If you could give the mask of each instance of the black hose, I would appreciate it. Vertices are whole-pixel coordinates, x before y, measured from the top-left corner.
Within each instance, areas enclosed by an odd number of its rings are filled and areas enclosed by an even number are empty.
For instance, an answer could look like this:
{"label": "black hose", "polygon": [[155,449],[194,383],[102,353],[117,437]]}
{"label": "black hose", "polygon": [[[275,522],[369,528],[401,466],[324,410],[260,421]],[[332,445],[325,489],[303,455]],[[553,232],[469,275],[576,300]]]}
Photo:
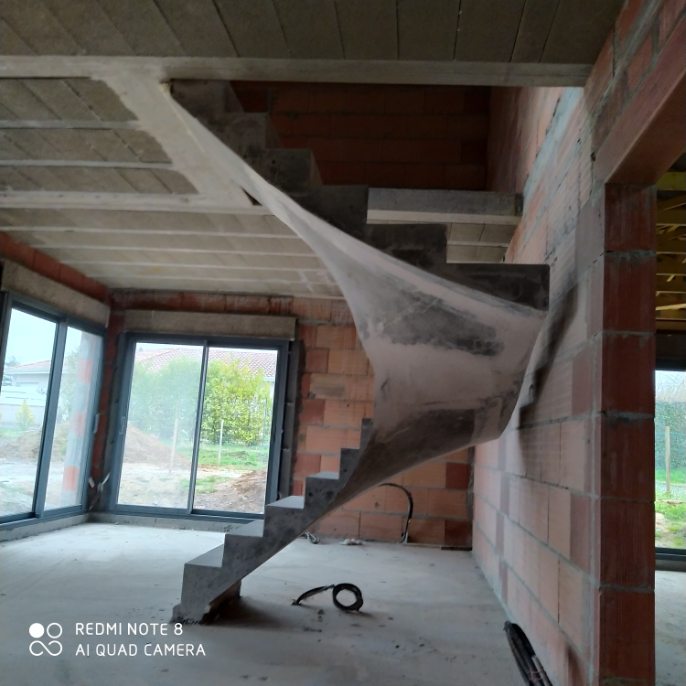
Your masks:
{"label": "black hose", "polygon": [[409,527],[413,514],[413,498],[409,490],[403,486],[399,484],[391,482],[384,482],[378,486],[384,486],[393,487],[403,491],[407,497],[408,501],[408,507],[405,524],[402,532],[400,542],[403,543],[407,543],[409,536]]}
{"label": "black hose", "polygon": [[[347,612],[359,611],[363,604],[363,599],[361,590],[356,585],[349,583],[341,583],[324,586],[316,587],[309,590],[300,595],[297,599],[292,602],[292,605],[300,605],[302,601],[312,596],[328,590],[332,590],[332,599],[335,606],[340,609]],[[355,600],[348,605],[341,603],[338,599],[338,595],[344,591],[349,591],[355,595]]]}
{"label": "black hose", "polygon": [[543,669],[536,655],[530,642],[519,625],[506,621],[504,627],[509,644],[520,672],[526,684],[530,686],[550,685],[551,683],[547,675]]}

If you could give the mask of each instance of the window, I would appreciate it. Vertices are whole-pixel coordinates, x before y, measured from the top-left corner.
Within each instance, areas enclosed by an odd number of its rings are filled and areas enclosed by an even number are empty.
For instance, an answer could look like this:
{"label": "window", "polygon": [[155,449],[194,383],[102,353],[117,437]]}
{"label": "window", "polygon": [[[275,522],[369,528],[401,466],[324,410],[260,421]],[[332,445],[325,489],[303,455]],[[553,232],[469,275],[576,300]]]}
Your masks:
{"label": "window", "polygon": [[116,507],[120,510],[164,510],[178,514],[218,514],[261,515],[266,503],[275,497],[281,438],[281,407],[283,403],[283,369],[286,360],[287,342],[261,343],[249,340],[223,341],[182,341],[133,337],[128,346],[125,407],[120,416],[120,472]]}
{"label": "window", "polygon": [[655,474],[656,548],[686,551],[686,371],[657,370],[655,381],[656,394],[655,413]]}
{"label": "window", "polygon": [[0,519],[9,520],[53,514],[82,507],[87,466],[92,434],[102,346],[101,336],[72,324],[65,319],[14,303],[9,309],[0,398]]}

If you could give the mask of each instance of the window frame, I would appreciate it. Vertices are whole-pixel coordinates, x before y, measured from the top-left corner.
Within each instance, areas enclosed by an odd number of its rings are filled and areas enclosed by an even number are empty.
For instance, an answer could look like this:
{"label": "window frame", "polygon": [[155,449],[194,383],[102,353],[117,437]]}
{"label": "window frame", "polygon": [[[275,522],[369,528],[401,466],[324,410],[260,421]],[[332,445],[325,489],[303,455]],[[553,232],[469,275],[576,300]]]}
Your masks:
{"label": "window frame", "polygon": [[[656,335],[656,354],[655,371],[674,371],[686,373],[686,332],[670,331],[662,332],[658,331]],[[686,562],[686,548],[655,547],[656,559],[660,561],[677,561],[682,563]],[[653,442],[655,439],[655,432],[653,432]]]}
{"label": "window frame", "polygon": [[[120,344],[124,352],[118,384],[118,401],[111,414],[114,436],[112,441],[111,482],[106,510],[119,515],[137,515],[196,520],[234,521],[241,522],[264,518],[264,513],[249,513],[199,508],[193,507],[197,474],[199,444],[209,352],[210,347],[220,347],[262,350],[277,350],[277,356],[265,500],[265,506],[278,498],[279,476],[283,467],[282,460],[285,426],[286,392],[288,382],[292,343],[289,339],[253,336],[221,336],[170,334],[159,334],[136,331],[129,331],[121,335]],[[174,345],[202,346],[202,362],[194,431],[193,453],[186,508],[176,508],[118,503],[124,456],[124,445],[133,377],[136,347],[137,343],[152,343]]]}
{"label": "window frame", "polygon": [[[29,315],[54,323],[55,331],[43,422],[31,511],[0,516],[0,527],[8,524],[29,523],[53,520],[86,512],[88,497],[88,482],[91,471],[93,446],[100,416],[99,409],[103,373],[106,329],[91,322],[68,314],[35,299],[8,291],[2,291],[0,309],[0,382],[4,374],[7,342],[12,310],[17,310]],[[84,450],[85,457],[80,487],[80,502],[74,505],[45,509],[45,500],[47,489],[51,454],[53,446],[61,381],[63,368],[66,339],[69,327],[100,337],[100,353],[94,375],[94,400],[89,410],[85,425],[90,427]]]}

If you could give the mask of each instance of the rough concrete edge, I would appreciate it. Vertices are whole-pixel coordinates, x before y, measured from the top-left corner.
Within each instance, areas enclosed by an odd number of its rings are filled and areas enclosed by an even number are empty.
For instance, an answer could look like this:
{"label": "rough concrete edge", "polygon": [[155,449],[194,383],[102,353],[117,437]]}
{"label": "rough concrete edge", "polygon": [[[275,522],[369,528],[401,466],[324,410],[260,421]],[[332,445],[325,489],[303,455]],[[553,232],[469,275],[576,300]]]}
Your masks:
{"label": "rough concrete edge", "polygon": [[3,260],[3,264],[1,285],[2,289],[37,300],[44,302],[67,314],[75,316],[104,326],[108,324],[110,309],[108,305],[77,291],[49,278],[36,273],[29,269],[9,260]]}
{"label": "rough concrete edge", "polygon": [[103,523],[107,524],[140,526],[181,530],[190,530],[226,533],[246,522],[246,520],[223,521],[219,520],[189,519],[181,517],[160,517],[156,516],[100,512],[94,512],[89,514],[88,523]]}
{"label": "rough concrete edge", "polygon": [[196,312],[145,310],[130,309],[125,311],[123,325],[124,330],[157,333],[178,333],[182,330],[185,335],[198,334],[232,336],[244,336],[274,338],[295,340],[296,318],[288,316],[237,314],[201,313]]}
{"label": "rough concrete edge", "polygon": [[6,523],[0,526],[0,542],[9,542],[78,525],[86,523],[91,520],[86,512],[78,514],[40,521],[33,518]]}

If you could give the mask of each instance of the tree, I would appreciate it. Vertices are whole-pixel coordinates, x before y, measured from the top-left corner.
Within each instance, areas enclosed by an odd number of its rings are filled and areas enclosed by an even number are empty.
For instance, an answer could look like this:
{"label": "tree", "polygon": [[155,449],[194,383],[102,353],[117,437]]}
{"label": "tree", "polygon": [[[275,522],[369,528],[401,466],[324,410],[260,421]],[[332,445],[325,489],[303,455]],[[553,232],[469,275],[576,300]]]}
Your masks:
{"label": "tree", "polygon": [[16,414],[15,419],[18,429],[24,432],[30,430],[35,424],[35,418],[31,409],[26,400],[23,400]]}
{"label": "tree", "polygon": [[170,440],[173,436],[175,423],[179,428],[182,437],[187,440],[191,439],[195,422],[200,374],[200,361],[196,359],[180,358],[173,360],[156,372],[143,364],[135,364],[129,410],[129,420],[137,427],[162,439]]}
{"label": "tree", "polygon": [[214,443],[218,443],[222,420],[224,421],[224,435],[233,441],[253,445],[261,441],[269,428],[270,418],[269,413],[264,410],[271,405],[271,389],[262,372],[252,372],[248,367],[240,365],[238,361],[228,362],[214,359],[208,366],[203,413],[202,434],[204,438]]}

